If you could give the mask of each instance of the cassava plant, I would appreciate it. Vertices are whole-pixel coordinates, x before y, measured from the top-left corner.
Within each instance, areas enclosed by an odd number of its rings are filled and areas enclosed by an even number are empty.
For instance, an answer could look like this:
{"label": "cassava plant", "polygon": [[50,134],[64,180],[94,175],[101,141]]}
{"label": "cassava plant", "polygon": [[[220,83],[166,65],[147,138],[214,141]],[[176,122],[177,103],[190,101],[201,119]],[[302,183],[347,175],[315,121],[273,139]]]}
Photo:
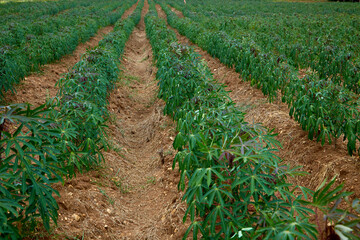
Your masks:
{"label": "cassava plant", "polygon": [[1,131],[0,150],[0,200],[0,227],[1,237],[5,239],[18,239],[20,235],[19,229],[21,225],[33,221],[40,216],[46,229],[50,229],[50,219],[56,222],[58,206],[52,194],[58,194],[58,192],[51,187],[52,183],[62,181],[62,176],[63,171],[58,167],[61,160],[58,157],[59,151],[57,147],[60,143],[61,133],[53,120],[45,117],[49,110],[43,105],[32,110],[28,104],[15,104],[7,106],[0,106],[0,126]]}
{"label": "cassava plant", "polygon": [[[252,125],[244,122],[244,114],[237,109],[222,86],[213,79],[209,69],[192,48],[177,43],[174,33],[166,27],[166,23],[157,17],[153,1],[150,4],[150,10],[145,19],[146,31],[152,45],[158,68],[157,77],[159,81],[159,97],[166,101],[164,112],[177,121],[177,135],[174,141],[174,148],[178,151],[173,164],[179,166],[180,176],[179,188],[185,191],[183,199],[189,204],[183,220],[190,219],[191,223],[183,238],[186,239],[192,231],[192,238],[196,240],[200,234],[205,239],[316,239],[319,235],[319,228],[311,222],[308,216],[315,213],[309,205],[318,207],[324,213],[330,212],[329,204],[335,199],[341,199],[350,194],[342,192],[341,188],[331,189],[333,182],[323,186],[316,192],[300,186],[294,186],[288,182],[288,178],[302,173],[283,164],[274,152],[280,145],[274,138],[274,134],[259,125]],[[360,218],[355,216],[356,221]]]}

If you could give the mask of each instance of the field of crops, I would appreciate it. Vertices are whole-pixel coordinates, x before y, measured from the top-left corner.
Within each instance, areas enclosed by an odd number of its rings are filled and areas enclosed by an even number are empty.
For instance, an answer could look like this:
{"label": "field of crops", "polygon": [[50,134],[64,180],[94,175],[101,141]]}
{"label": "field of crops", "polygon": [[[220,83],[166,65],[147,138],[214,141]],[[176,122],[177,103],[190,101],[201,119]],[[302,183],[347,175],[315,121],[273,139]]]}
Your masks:
{"label": "field of crops", "polygon": [[[239,11],[230,13],[215,4],[209,4],[218,9],[214,12],[210,9],[196,7],[195,1],[193,5],[187,5],[186,9],[173,5],[183,11],[191,22],[171,20],[173,26],[212,55],[217,57],[225,64],[230,67],[234,67],[244,80],[250,81],[253,86],[259,87],[271,102],[279,98],[288,104],[290,113],[309,134],[309,138],[325,143],[341,137],[348,140],[348,151],[351,155],[360,147],[356,144],[360,138],[359,106],[358,89],[360,85],[359,31],[360,9],[358,5],[346,5],[339,10],[337,5],[332,6],[333,12],[322,4],[304,4],[286,3],[282,4],[274,3],[263,3],[258,5],[259,11],[247,6],[255,4],[241,4]],[[277,9],[269,14],[269,9]]]}
{"label": "field of crops", "polygon": [[[360,239],[360,191],[352,186],[360,175],[360,5],[355,3],[248,1],[187,0],[125,0],[77,1],[49,1],[0,4],[0,103],[0,239],[88,239]],[[305,133],[307,140],[301,139],[304,149],[314,145],[320,152],[337,152],[336,158],[345,160],[343,166],[337,163],[332,172],[325,171],[321,178],[290,162],[303,154],[287,148],[286,159],[282,159],[283,125],[269,129],[265,123],[247,122],[247,108],[258,109],[252,102],[241,102],[228,89],[236,90],[234,80],[228,81],[229,75],[219,76],[220,68],[237,76],[235,82],[248,82],[250,87],[259,90],[271,105],[283,109],[287,116],[280,117],[283,122],[296,122],[301,128],[286,129],[288,137],[295,131]],[[34,74],[45,84],[47,75],[40,76],[47,69],[62,64],[80,45],[96,37],[102,40],[84,50],[79,61],[60,76],[52,91],[42,86],[32,89],[26,83]],[[307,173],[318,183],[315,188],[301,178]],[[97,35],[105,26],[113,30],[102,36]],[[27,96],[25,101],[12,101],[12,96]],[[316,170],[317,158],[306,164]],[[45,90],[49,93],[46,97],[36,92]]]}

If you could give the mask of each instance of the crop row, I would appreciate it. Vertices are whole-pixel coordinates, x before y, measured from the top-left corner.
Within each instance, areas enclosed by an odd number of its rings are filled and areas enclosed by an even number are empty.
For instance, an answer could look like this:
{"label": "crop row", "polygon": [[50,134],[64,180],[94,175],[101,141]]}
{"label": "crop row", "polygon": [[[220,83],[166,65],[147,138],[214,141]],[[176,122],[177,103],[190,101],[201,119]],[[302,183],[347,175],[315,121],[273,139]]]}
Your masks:
{"label": "crop row", "polygon": [[[358,4],[350,4],[338,2],[337,3],[317,2],[282,2],[262,1],[256,2],[244,0],[240,2],[236,0],[230,0],[225,3],[213,0],[207,1],[208,5],[201,1],[195,0],[196,1],[187,2],[186,7],[190,7],[191,6],[202,9],[207,15],[215,15],[220,17],[223,16],[234,17],[250,15],[266,15],[270,16],[277,14],[285,16],[298,15],[328,15],[332,14],[337,15],[355,15],[359,13],[360,7]],[[183,4],[184,2],[180,0],[176,0],[178,4]],[[233,8],[228,8],[230,3]]]}
{"label": "crop row", "polygon": [[0,37],[0,46],[17,47],[28,42],[32,39],[48,33],[54,33],[58,32],[66,27],[75,25],[83,18],[88,17],[88,15],[96,13],[99,9],[103,9],[105,11],[110,11],[114,9],[121,4],[112,1],[100,2],[102,3],[92,2],[91,6],[84,7],[82,6],[74,7],[63,12],[59,13],[55,15],[45,15],[35,19],[30,18],[31,14],[29,15],[29,19],[24,19],[24,21],[15,23],[11,22],[0,27],[0,31],[3,33]]}
{"label": "crop row", "polygon": [[102,150],[108,147],[105,136],[106,121],[109,115],[106,107],[108,94],[115,86],[120,68],[120,63],[119,59],[122,55],[125,44],[135,25],[140,21],[142,2],[137,7],[133,14],[126,19],[116,23],[114,31],[105,36],[95,48],[87,50],[80,60],[58,83],[60,89],[56,97],[45,105],[33,109],[28,105],[21,104],[6,106],[0,106],[0,128],[1,132],[0,147],[1,160],[0,165],[0,237],[4,239],[18,239],[21,235],[21,226],[32,226],[37,217],[41,217],[46,229],[50,228],[51,218],[56,224],[58,206],[53,195],[59,193],[51,187],[53,183],[63,181],[63,177],[73,177],[77,170],[81,171],[89,169],[99,164],[103,159]]}
{"label": "crop row", "polygon": [[[0,50],[0,98],[7,91],[15,92],[14,85],[31,72],[38,70],[41,65],[60,59],[63,56],[70,53],[77,47],[80,42],[84,42],[94,35],[99,28],[116,22],[130,5],[129,4],[122,7],[114,12],[112,11],[122,5],[122,2],[110,1],[108,2],[96,4],[95,7],[81,8],[57,16],[55,21],[46,21],[39,25],[39,29],[32,29],[40,35],[29,34],[30,28],[20,26],[16,27],[12,34],[6,34],[2,39]],[[38,33],[47,29],[42,35]],[[57,28],[52,25],[58,25]]]}
{"label": "crop row", "polygon": [[167,5],[161,4],[167,15],[169,24],[213,56],[219,58],[220,61],[230,67],[234,67],[244,80],[251,81],[251,85],[261,89],[264,95],[268,96],[269,101],[275,101],[280,91],[282,101],[287,103],[290,109],[289,115],[299,122],[302,128],[307,131],[310,139],[315,139],[323,144],[327,142],[331,143],[334,138],[342,137],[348,141],[347,146],[349,154],[352,155],[357,149],[359,153],[358,141],[360,140],[360,113],[359,108],[360,104],[358,95],[329,79],[319,79],[317,75],[307,75],[302,78],[298,78],[298,72],[292,66],[285,62],[280,57],[270,53],[264,53],[253,47],[252,39],[236,39],[228,35],[224,32],[213,31],[206,28],[200,23],[187,18],[179,18]]}
{"label": "crop row", "polygon": [[0,25],[1,23],[0,29],[6,26],[7,24],[12,23],[24,22],[28,20],[32,20],[41,17],[49,15],[54,15],[71,8],[79,6],[90,6],[84,1],[66,1],[56,2],[41,1],[37,2],[9,2],[5,4],[0,4],[0,16],[5,16],[0,19]]}
{"label": "crop row", "polygon": [[[239,39],[245,38],[252,39],[254,48],[259,50],[264,53],[268,52],[282,57],[287,62],[296,68],[305,69],[309,68],[317,73],[320,79],[329,78],[334,82],[341,85],[356,93],[360,93],[360,57],[359,53],[360,49],[360,33],[359,29],[360,23],[360,8],[355,12],[358,14],[350,15],[338,14],[335,6],[327,4],[327,8],[333,13],[321,14],[311,14],[306,10],[297,14],[291,15],[293,11],[293,6],[282,4],[289,7],[283,7],[282,14],[275,14],[263,13],[264,9],[259,9],[256,14],[227,17],[218,17],[216,13],[221,12],[221,8],[210,15],[202,8],[201,3],[196,7],[191,7],[189,4],[182,8],[185,15],[196,21],[201,21],[205,27],[214,31],[221,31],[226,32],[229,36]],[[279,4],[266,4],[270,8],[278,7]],[[216,1],[207,3],[209,5],[216,4]]]}
{"label": "crop row", "polygon": [[[314,213],[307,205],[320,209],[324,214],[329,212],[328,204],[350,194],[341,192],[341,186],[332,189],[335,179],[325,186],[325,183],[315,192],[303,187],[295,187],[288,183],[287,178],[296,174],[296,170],[282,164],[280,159],[273,153],[279,146],[272,133],[257,124],[253,125],[244,122],[244,115],[231,100],[223,86],[215,81],[208,67],[191,47],[179,44],[173,31],[168,29],[165,21],[157,17],[154,2],[150,1],[150,11],[145,18],[146,31],[153,49],[158,69],[157,74],[159,89],[158,97],[167,102],[163,111],[177,121],[177,135],[172,146],[178,151],[173,163],[173,169],[178,163],[180,174],[179,188],[186,191],[183,198],[188,205],[184,219],[190,218],[191,223],[185,234],[184,239],[193,231],[193,239],[197,239],[199,234],[205,239],[312,239],[317,237],[319,228],[309,222],[309,215]],[[327,218],[332,220],[337,232],[350,236],[348,224],[349,218],[340,219],[329,214]],[[303,192],[295,197],[296,190]],[[306,201],[309,197],[314,200],[310,202]]]}

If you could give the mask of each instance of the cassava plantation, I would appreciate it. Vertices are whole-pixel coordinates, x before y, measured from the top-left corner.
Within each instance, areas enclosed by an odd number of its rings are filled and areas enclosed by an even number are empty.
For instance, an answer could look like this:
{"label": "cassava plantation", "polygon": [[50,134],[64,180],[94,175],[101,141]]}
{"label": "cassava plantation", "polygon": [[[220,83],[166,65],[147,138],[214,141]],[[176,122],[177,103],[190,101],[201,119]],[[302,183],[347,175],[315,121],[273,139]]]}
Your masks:
{"label": "cassava plantation", "polygon": [[88,239],[125,240],[139,239],[158,240],[199,239],[214,240],[218,239],[341,240],[360,239],[360,94],[360,5],[357,1],[295,0],[101,0],[42,0],[24,1],[0,0],[0,240]]}

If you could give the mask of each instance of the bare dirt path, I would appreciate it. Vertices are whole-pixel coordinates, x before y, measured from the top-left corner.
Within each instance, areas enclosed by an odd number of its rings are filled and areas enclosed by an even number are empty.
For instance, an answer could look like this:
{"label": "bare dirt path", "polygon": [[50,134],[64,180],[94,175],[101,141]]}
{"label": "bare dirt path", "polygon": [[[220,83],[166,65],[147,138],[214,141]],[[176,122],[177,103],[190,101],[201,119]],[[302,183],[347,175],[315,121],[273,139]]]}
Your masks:
{"label": "bare dirt path", "polygon": [[131,15],[136,8],[139,2],[139,0],[136,2],[136,3],[127,10],[125,11],[121,18],[122,20],[126,19],[129,15]]}
{"label": "bare dirt path", "polygon": [[[79,44],[72,54],[67,55],[63,57],[58,61],[42,66],[40,71],[38,73],[34,73],[26,77],[16,88],[16,93],[14,94],[8,93],[4,100],[7,103],[22,103],[27,102],[33,105],[38,106],[45,103],[46,100],[55,96],[58,90],[58,89],[55,85],[62,75],[68,72],[70,68],[74,66],[79,61],[81,56],[85,53],[87,49],[97,46],[104,36],[113,30],[114,26],[106,26],[106,27],[99,29],[97,33],[86,42]],[[135,4],[123,14],[122,19],[123,19],[130,15],[135,9],[137,4]]]}
{"label": "bare dirt path", "polygon": [[58,226],[52,235],[60,239],[77,237],[81,239],[149,239],[153,240],[162,239],[181,239],[186,229],[182,221],[185,210],[185,204],[181,202],[181,195],[177,189],[179,174],[171,169],[172,161],[175,153],[172,147],[172,143],[175,136],[174,123],[162,114],[164,102],[156,98],[157,90],[155,75],[157,70],[153,63],[151,46],[146,36],[145,30],[144,17],[149,7],[146,1],[141,21],[132,34],[125,47],[124,57],[122,61],[123,70],[118,87],[109,97],[111,117],[108,135],[112,150],[104,152],[105,162],[102,169],[86,173],[66,182],[64,186],[59,184],[56,187],[62,196],[57,198],[60,208]]}
{"label": "bare dirt path", "polygon": [[[246,121],[250,122],[261,123],[266,127],[274,130],[279,135],[275,138],[282,143],[283,148],[277,153],[286,163],[295,166],[304,166],[301,170],[308,172],[309,175],[297,178],[294,182],[313,189],[320,185],[325,178],[329,179],[335,175],[338,175],[338,181],[345,182],[346,190],[355,192],[355,197],[360,198],[360,163],[358,157],[352,157],[347,154],[346,146],[338,140],[338,144],[336,148],[332,145],[321,146],[318,142],[309,140],[306,132],[302,130],[298,123],[289,117],[289,111],[287,105],[280,103],[269,103],[260,90],[250,86],[250,83],[244,82],[239,78],[239,74],[233,69],[228,68],[217,59],[212,57],[205,51],[196,45],[192,43],[185,37],[179,34],[175,29],[171,28],[175,31],[180,42],[194,47],[196,52],[198,52],[207,63],[213,74],[214,78],[227,85],[227,90],[231,91],[230,96],[235,103],[246,113]],[[156,6],[159,16],[166,19],[166,15],[158,4]]]}
{"label": "bare dirt path", "polygon": [[183,18],[184,18],[184,16],[182,12],[170,6],[169,6],[171,9],[178,17]]}

